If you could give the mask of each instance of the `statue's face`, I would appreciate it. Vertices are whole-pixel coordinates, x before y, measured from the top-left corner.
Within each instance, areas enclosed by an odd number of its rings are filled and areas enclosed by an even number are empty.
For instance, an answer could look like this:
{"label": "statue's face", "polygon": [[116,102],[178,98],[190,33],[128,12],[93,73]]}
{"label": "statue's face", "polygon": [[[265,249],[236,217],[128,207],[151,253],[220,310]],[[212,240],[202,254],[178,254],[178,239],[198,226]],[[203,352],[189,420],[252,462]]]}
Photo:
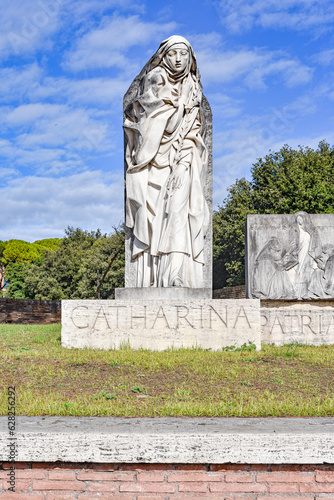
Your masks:
{"label": "statue's face", "polygon": [[189,61],[189,56],[190,58],[189,52],[185,44],[181,43],[173,45],[167,53],[166,58],[168,62],[170,67],[177,73],[182,72],[186,68]]}

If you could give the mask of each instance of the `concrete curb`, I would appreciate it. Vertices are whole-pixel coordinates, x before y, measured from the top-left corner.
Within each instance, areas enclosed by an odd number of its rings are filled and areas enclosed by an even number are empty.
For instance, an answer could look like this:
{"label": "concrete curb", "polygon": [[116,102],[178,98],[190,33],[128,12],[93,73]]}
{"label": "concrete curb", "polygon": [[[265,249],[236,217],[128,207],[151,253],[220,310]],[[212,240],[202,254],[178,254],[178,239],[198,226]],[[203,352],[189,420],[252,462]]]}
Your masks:
{"label": "concrete curb", "polygon": [[132,463],[191,463],[222,464],[226,463],[247,464],[334,464],[334,418],[171,418],[132,418],[96,417],[29,417],[17,416],[14,436],[9,434],[7,417],[0,417],[0,461],[8,461],[10,443],[15,443],[16,462],[57,462]]}

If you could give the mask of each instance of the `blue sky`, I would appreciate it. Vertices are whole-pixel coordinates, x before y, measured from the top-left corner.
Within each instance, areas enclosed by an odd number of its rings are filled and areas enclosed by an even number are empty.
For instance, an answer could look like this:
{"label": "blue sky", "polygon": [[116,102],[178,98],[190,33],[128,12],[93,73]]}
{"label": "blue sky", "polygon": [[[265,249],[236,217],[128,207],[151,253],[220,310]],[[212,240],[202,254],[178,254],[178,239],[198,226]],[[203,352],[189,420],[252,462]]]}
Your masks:
{"label": "blue sky", "polygon": [[334,43],[334,3],[330,0],[276,0],[168,1],[164,2],[115,0],[17,0],[0,4],[2,29],[0,36],[0,195],[1,199],[0,240],[15,238],[31,241],[43,238],[62,237],[68,225],[91,230],[99,228],[108,233],[123,219],[123,157],[122,98],[132,81],[163,39],[177,33],[189,39],[196,53],[204,90],[212,108],[214,131],[214,208],[226,198],[226,188],[238,178],[250,176],[250,169],[256,159],[287,144],[293,147],[302,145],[316,148],[321,139],[334,145]]}

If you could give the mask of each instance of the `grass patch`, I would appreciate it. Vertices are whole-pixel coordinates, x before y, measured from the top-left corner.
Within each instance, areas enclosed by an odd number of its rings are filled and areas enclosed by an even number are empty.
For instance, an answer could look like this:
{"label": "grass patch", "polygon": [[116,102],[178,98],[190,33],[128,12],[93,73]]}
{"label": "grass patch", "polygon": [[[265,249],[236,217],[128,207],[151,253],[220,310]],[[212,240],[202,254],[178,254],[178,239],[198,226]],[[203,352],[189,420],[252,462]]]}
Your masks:
{"label": "grass patch", "polygon": [[313,346],[287,345],[283,347],[263,346],[262,351],[255,351],[251,345],[245,345],[243,349],[237,350],[231,348],[216,352],[197,348],[153,352],[146,350],[133,351],[126,345],[123,349],[104,351],[65,349],[60,346],[60,325],[10,325],[0,324],[0,415],[7,415],[7,387],[16,386],[17,410],[18,415],[135,416],[218,416],[241,417],[290,416],[334,416],[333,382],[334,378],[334,346]]}

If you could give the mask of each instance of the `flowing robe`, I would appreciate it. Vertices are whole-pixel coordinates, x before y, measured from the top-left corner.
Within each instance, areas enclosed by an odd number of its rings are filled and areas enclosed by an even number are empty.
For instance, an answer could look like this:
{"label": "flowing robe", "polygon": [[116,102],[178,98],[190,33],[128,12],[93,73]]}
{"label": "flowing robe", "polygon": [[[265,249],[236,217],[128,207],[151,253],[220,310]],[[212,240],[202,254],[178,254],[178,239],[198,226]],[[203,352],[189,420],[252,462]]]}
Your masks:
{"label": "flowing robe", "polygon": [[[196,77],[190,72],[180,81],[176,82],[170,79],[163,66],[158,66],[145,75],[141,84],[139,94],[135,100],[125,111],[124,128],[127,140],[126,153],[127,170],[126,175],[126,225],[133,229],[134,236],[132,258],[138,260],[137,286],[174,286],[177,280],[182,286],[195,287],[202,287],[204,238],[209,224],[209,213],[203,190],[203,180],[207,158],[207,152],[201,133],[200,101],[202,96]],[[182,184],[174,190],[171,184],[171,177],[178,169]]]}

